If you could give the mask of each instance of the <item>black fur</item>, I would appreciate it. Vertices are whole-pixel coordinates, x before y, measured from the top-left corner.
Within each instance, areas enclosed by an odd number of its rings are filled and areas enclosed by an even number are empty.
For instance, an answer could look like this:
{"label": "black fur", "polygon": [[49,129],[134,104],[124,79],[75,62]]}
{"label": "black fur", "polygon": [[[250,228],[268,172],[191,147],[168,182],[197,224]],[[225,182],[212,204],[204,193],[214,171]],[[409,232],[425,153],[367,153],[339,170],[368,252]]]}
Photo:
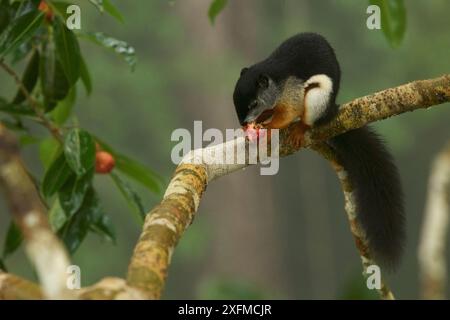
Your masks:
{"label": "black fur", "polygon": [[330,99],[330,106],[335,106],[335,99],[339,89],[340,75],[340,69],[333,49],[327,41],[320,35],[313,33],[302,33],[289,38],[284,42],[266,59],[248,68],[244,68],[239,79],[236,84],[233,96],[234,103],[239,120],[242,125],[248,111],[248,107],[255,97],[258,87],[258,80],[261,75],[267,75],[277,83],[280,84],[290,76],[294,76],[305,81],[312,76],[316,74],[327,74],[333,81],[333,93]]}
{"label": "black fur", "polygon": [[391,156],[380,137],[367,126],[356,130],[349,131],[333,138],[330,143],[335,149],[337,154],[345,169],[354,188],[356,205],[360,223],[366,234],[371,253],[376,262],[387,268],[394,269],[398,264],[402,253],[405,236],[404,227],[404,217],[403,194],[398,171]]}
{"label": "black fur", "polygon": [[[328,142],[334,147],[348,174],[355,188],[356,202],[360,222],[367,236],[370,250],[375,260],[386,267],[395,267],[398,263],[402,252],[404,237],[404,220],[403,197],[399,176],[391,156],[378,136],[367,127],[345,133],[332,139]],[[292,75],[304,81],[316,74],[326,74],[333,80],[333,92],[326,111],[319,118],[314,125],[326,122],[332,119],[338,110],[338,106],[335,102],[340,83],[340,68],[333,49],[324,37],[314,33],[303,33],[292,37],[284,42],[266,59],[248,68],[243,69],[235,87],[233,98],[239,120],[242,125],[249,111],[249,105],[254,102],[260,88],[257,80],[266,75],[281,87],[286,79]]]}

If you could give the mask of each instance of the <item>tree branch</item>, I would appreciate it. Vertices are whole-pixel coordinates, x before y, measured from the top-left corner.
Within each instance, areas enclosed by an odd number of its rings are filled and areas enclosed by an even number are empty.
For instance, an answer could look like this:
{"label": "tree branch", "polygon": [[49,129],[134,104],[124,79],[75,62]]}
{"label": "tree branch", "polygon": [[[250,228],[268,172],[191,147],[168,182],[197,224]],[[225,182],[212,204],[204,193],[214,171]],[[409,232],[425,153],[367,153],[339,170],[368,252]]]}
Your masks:
{"label": "tree branch", "polygon": [[43,294],[47,298],[53,299],[70,298],[72,295],[66,286],[66,271],[69,264],[69,259],[64,247],[50,229],[45,212],[45,208],[41,202],[38,192],[32,182],[28,173],[23,165],[19,155],[19,149],[15,138],[4,127],[0,125],[0,185],[3,189],[12,214],[16,224],[18,225],[25,239],[25,247],[29,258],[35,267],[41,282]]}
{"label": "tree branch", "polygon": [[[139,288],[146,292],[149,298],[160,298],[166,279],[168,269],[174,249],[184,231],[192,222],[207,184],[212,180],[240,169],[247,165],[210,165],[205,161],[205,155],[224,154],[231,149],[241,147],[246,144],[245,138],[238,138],[222,144],[192,151],[183,159],[182,163],[178,166],[162,200],[146,217],[142,233],[135,248],[129,267],[127,279],[129,285]],[[434,79],[416,81],[394,88],[387,89],[352,101],[341,106],[340,110],[336,118],[328,124],[316,128],[306,133],[303,147],[318,148],[320,143],[344,132],[361,127],[369,123],[387,118],[399,114],[421,108],[425,108],[450,101],[450,74]],[[292,127],[280,131],[280,156],[286,156],[298,151],[289,138]],[[353,233],[357,238],[363,239],[359,228],[351,224]],[[394,298],[385,286],[381,297],[388,298]],[[350,222],[355,221],[356,211],[353,215],[349,213]],[[363,246],[359,247],[362,257],[366,257]],[[198,164],[192,164],[194,158]],[[346,181],[341,181],[345,187]]]}
{"label": "tree branch", "polygon": [[433,163],[429,180],[428,193],[424,215],[424,219],[418,251],[418,255],[420,270],[421,289],[422,297],[426,299],[445,299],[445,291],[447,280],[447,271],[445,250],[446,248],[448,224],[450,212],[450,142],[436,157]]}
{"label": "tree branch", "polygon": [[43,299],[44,298],[41,290],[38,285],[34,283],[11,274],[3,273],[0,269],[0,300],[22,300],[26,299],[33,300]]}

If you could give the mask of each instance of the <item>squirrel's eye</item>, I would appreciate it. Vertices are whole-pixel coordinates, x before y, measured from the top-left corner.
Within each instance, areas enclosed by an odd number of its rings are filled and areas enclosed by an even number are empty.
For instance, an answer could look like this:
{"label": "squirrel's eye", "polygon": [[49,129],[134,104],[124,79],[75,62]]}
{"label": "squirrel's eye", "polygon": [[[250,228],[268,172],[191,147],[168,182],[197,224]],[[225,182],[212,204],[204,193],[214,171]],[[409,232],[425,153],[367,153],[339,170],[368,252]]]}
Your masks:
{"label": "squirrel's eye", "polygon": [[249,110],[255,108],[257,105],[257,101],[254,101],[248,105],[248,108]]}

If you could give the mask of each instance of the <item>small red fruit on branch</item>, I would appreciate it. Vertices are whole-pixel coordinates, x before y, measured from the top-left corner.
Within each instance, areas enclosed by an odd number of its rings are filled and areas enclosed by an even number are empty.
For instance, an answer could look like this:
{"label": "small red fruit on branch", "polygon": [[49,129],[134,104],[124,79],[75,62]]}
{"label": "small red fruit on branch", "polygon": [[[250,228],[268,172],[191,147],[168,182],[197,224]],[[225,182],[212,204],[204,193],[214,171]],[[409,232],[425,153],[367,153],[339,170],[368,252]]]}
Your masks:
{"label": "small red fruit on branch", "polygon": [[38,7],[38,10],[44,13],[47,21],[50,22],[53,20],[54,15],[52,10],[46,2],[46,1],[41,0]]}
{"label": "small red fruit on branch", "polygon": [[102,174],[107,174],[111,172],[115,166],[115,160],[113,156],[108,152],[104,151],[97,151],[96,154],[96,162],[95,164],[96,168],[96,172]]}

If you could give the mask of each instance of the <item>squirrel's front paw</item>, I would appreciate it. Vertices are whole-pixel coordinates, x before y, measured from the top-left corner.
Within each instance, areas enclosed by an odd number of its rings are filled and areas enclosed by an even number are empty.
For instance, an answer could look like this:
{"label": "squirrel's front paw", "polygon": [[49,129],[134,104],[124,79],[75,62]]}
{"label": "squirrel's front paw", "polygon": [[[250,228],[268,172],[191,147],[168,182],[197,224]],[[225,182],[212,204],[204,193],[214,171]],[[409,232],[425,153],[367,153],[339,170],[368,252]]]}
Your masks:
{"label": "squirrel's front paw", "polygon": [[298,149],[303,145],[304,139],[304,137],[305,131],[310,127],[300,122],[293,128],[293,129],[290,135],[291,142],[294,148]]}

